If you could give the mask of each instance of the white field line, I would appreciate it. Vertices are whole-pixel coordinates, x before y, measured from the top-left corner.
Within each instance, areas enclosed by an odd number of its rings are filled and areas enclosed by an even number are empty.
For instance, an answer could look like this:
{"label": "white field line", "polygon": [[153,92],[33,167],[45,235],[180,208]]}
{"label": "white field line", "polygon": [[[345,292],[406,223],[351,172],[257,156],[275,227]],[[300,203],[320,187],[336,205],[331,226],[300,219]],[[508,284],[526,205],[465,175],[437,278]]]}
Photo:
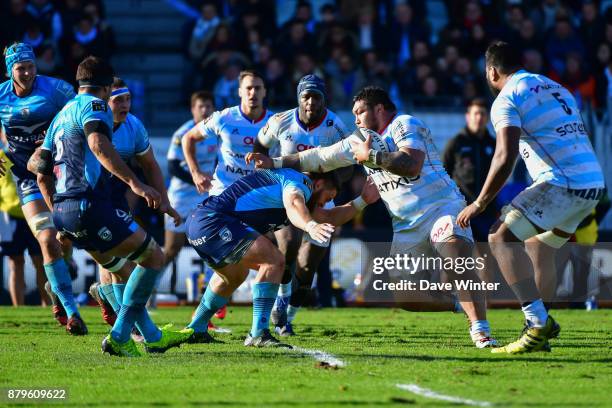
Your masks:
{"label": "white field line", "polygon": [[233,332],[232,331],[232,330],[228,328],[216,327],[211,329],[210,330],[216,333],[225,333],[225,334]]}
{"label": "white field line", "polygon": [[473,406],[484,407],[490,407],[494,405],[490,402],[484,401],[479,401],[457,397],[440,394],[434,391],[419,386],[415,384],[396,384],[396,388],[397,387],[403,390],[411,392],[417,395],[423,396],[423,397],[441,400],[456,403]]}
{"label": "white field line", "polygon": [[341,368],[346,366],[346,362],[340,359],[335,356],[324,351],[311,349],[307,349],[295,346],[289,351],[293,351],[305,355],[307,355],[322,363],[328,364],[329,366]]}

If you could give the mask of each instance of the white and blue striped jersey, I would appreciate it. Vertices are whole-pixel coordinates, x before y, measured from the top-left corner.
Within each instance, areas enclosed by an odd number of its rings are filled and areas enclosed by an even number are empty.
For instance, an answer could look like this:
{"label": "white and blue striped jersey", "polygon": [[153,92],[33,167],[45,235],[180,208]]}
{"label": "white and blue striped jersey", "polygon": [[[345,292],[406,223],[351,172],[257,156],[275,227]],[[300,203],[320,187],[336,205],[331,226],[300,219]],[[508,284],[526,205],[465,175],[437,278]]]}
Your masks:
{"label": "white and blue striped jersey", "polygon": [[[212,175],[215,170],[215,166],[217,159],[218,141],[217,137],[208,137],[196,144],[196,160],[201,171]],[[172,177],[169,184],[168,193],[169,198],[172,203],[187,202],[198,203],[208,195],[200,195],[194,185],[186,182],[177,177]],[[179,160],[182,168],[189,173],[189,169],[184,157],[181,142],[184,135],[196,125],[192,118],[179,127],[173,135],[167,154],[167,160]]]}
{"label": "white and blue striped jersey", "polygon": [[[276,147],[280,147],[280,155],[287,155],[321,146],[329,146],[334,144],[348,136],[348,131],[342,120],[333,112],[327,109],[325,115],[320,123],[307,127],[298,119],[298,108],[293,109],[279,113],[270,118],[267,125],[259,132],[258,139],[261,144],[273,151]],[[271,157],[276,155],[270,152]]]}
{"label": "white and blue striped jersey", "polygon": [[[382,139],[391,153],[403,148],[408,148],[423,151],[426,155],[420,174],[414,177],[399,176],[382,169],[372,169],[368,167],[364,167],[375,183],[386,206],[392,218],[394,232],[407,231],[416,228],[430,217],[434,211],[445,204],[458,203],[465,205],[465,200],[455,183],[449,176],[445,170],[436,147],[433,142],[429,128],[420,120],[415,117],[404,114],[397,114],[381,134]],[[351,152],[351,142],[362,142],[356,135],[351,134],[349,137],[323,150],[318,154],[324,162],[316,163],[317,169],[304,168],[305,161],[301,161],[303,171],[317,171],[320,165],[322,171],[328,171],[341,167],[345,167],[356,163]]]}
{"label": "white and blue striped jersey", "polygon": [[521,70],[511,76],[493,103],[491,114],[491,119],[496,132],[507,127],[517,127],[522,130],[519,145],[521,155],[534,183],[546,182],[553,185],[575,189],[600,188],[604,186],[603,173],[594,152],[574,97],[566,88],[544,76]]}
{"label": "white and blue striped jersey", "polygon": [[245,161],[246,154],[252,151],[254,142],[260,130],[274,113],[265,110],[260,118],[251,121],[241,110],[239,105],[218,112],[214,112],[211,116],[197,124],[198,129],[205,139],[213,138],[219,141],[218,158],[217,166],[214,172],[210,195],[217,195],[239,178],[252,173],[255,169],[253,163],[247,165]]}

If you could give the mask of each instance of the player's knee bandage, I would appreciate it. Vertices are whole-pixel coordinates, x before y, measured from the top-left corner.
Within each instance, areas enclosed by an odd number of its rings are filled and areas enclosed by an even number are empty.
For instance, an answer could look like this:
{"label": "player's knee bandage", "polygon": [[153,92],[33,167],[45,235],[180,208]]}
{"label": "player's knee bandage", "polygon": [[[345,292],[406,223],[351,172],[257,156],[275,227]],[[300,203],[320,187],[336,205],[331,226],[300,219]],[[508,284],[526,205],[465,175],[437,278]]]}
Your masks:
{"label": "player's knee bandage", "polygon": [[536,238],[541,242],[553,248],[560,249],[569,239],[569,237],[562,237],[555,234],[551,231],[546,231],[546,232],[536,235]]}
{"label": "player's knee bandage", "polygon": [[32,217],[27,219],[27,222],[34,236],[37,236],[38,233],[46,229],[56,229],[52,218],[52,214],[47,211],[35,215]]}
{"label": "player's knee bandage", "polygon": [[106,269],[112,273],[116,273],[116,272],[120,271],[123,266],[123,265],[128,261],[124,258],[113,257],[109,262],[99,265],[103,268]]}
{"label": "player's knee bandage", "polygon": [[156,242],[152,240],[151,236],[147,234],[143,242],[140,247],[129,255],[127,259],[136,263],[139,263],[147,259],[156,247]]}
{"label": "player's knee bandage", "polygon": [[500,220],[505,223],[513,234],[522,241],[524,241],[538,234],[538,232],[532,223],[518,210],[510,205],[507,205],[502,208],[501,213]]}

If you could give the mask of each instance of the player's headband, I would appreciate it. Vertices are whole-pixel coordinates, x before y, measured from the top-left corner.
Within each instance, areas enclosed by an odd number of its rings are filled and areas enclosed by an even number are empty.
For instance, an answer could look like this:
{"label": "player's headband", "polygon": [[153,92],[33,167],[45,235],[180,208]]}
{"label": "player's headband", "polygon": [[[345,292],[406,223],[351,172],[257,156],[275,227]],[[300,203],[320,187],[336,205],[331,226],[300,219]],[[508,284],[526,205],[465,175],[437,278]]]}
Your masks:
{"label": "player's headband", "polygon": [[323,98],[325,102],[326,98],[326,91],[325,84],[323,80],[317,76],[311,74],[303,77],[299,82],[297,88],[298,103],[299,103],[299,99],[302,93],[307,92],[314,92],[319,93]]}
{"label": "player's headband", "polygon": [[29,61],[35,62],[35,55],[33,49],[29,44],[23,43],[17,43],[7,48],[5,54],[5,63],[8,75],[12,80],[12,69],[14,64]]}
{"label": "player's headband", "polygon": [[88,79],[83,79],[78,81],[79,85],[79,87],[102,87],[111,86],[114,80],[114,79],[112,75],[107,77],[100,77]]}
{"label": "player's headband", "polygon": [[111,94],[111,98],[128,94],[130,94],[129,88],[125,87],[121,87],[123,88],[119,88],[112,90]]}

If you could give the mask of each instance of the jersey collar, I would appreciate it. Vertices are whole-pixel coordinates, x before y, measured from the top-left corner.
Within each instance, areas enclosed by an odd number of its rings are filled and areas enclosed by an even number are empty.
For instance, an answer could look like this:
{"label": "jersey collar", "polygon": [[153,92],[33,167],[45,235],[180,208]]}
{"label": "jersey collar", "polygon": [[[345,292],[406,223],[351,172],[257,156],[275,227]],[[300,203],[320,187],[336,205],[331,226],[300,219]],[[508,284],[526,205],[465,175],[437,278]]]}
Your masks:
{"label": "jersey collar", "polygon": [[255,124],[259,122],[264,119],[267,113],[267,109],[265,108],[264,108],[261,116],[254,120],[252,120],[241,110],[241,106],[239,105],[238,104],[238,109],[242,117],[246,120],[252,124]]}
{"label": "jersey collar", "polygon": [[386,130],[391,122],[398,116],[398,115],[397,111],[389,120],[384,126],[380,132],[377,132],[381,135],[383,135]]}
{"label": "jersey collar", "polygon": [[328,115],[328,111],[326,108],[325,114],[321,119],[321,120],[311,126],[308,126],[302,122],[299,118],[299,108],[295,108],[295,119],[299,126],[304,130],[308,132],[313,130],[322,124]]}

